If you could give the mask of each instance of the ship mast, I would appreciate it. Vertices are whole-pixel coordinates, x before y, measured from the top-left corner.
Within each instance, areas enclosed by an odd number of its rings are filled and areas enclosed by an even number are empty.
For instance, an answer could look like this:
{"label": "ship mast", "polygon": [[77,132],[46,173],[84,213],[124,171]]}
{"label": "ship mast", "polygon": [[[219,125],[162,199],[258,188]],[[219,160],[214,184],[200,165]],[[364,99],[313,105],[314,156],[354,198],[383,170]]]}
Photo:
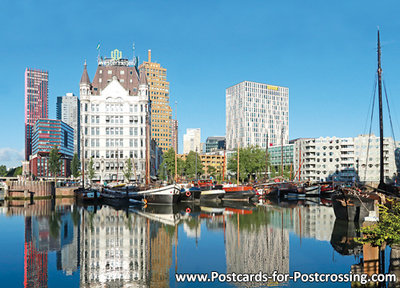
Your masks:
{"label": "ship mast", "polygon": [[383,143],[383,123],[382,102],[382,78],[381,57],[380,36],[379,30],[378,28],[378,71],[377,69],[378,77],[378,83],[379,105],[379,115],[380,137],[380,181],[379,186],[380,188],[384,188],[384,164]]}

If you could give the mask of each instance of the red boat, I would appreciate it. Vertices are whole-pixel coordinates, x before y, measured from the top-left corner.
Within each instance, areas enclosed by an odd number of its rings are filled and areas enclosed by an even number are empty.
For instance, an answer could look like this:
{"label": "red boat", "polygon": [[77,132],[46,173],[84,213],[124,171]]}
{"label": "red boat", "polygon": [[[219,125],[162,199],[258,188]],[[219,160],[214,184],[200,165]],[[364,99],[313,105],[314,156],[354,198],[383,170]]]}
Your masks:
{"label": "red boat", "polygon": [[250,201],[256,194],[252,186],[226,186],[221,188],[226,192],[224,196],[223,195],[223,200],[233,200]]}

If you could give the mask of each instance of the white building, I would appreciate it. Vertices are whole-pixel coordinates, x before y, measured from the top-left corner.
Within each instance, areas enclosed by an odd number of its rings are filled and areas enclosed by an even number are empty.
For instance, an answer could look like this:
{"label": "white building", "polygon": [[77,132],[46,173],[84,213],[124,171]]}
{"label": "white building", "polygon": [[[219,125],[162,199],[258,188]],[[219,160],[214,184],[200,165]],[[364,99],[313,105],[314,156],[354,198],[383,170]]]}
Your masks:
{"label": "white building", "polygon": [[90,158],[93,158],[95,173],[94,180],[107,181],[124,179],[123,173],[124,165],[129,157],[134,164],[133,175],[131,179],[143,182],[146,172],[146,154],[151,149],[145,134],[149,134],[148,128],[150,119],[150,110],[148,90],[148,86],[145,73],[140,73],[132,60],[121,59],[121,52],[116,49],[112,53],[112,58],[99,59],[96,73],[92,82],[90,82],[85,62],[84,69],[80,83],[81,115],[81,151],[87,168]]}
{"label": "white building", "polygon": [[[297,173],[297,179],[299,174],[301,180],[323,181],[332,179],[340,181],[351,181],[357,178],[361,181],[374,182],[379,182],[380,173],[379,142],[379,138],[374,135],[360,135],[356,137],[340,138],[337,137],[303,138],[295,140],[294,156],[294,169]],[[384,138],[384,171],[385,177],[392,178],[396,172],[395,151],[395,144],[391,136]]]}
{"label": "white building", "polygon": [[57,119],[61,120],[70,126],[74,129],[74,153],[80,154],[79,147],[80,149],[80,101],[77,96],[72,93],[66,93],[66,96],[57,96]]}
{"label": "white building", "polygon": [[202,149],[200,141],[201,137],[201,129],[199,128],[189,128],[186,130],[186,134],[184,134],[183,139],[183,143],[184,149],[183,154],[187,154],[191,151],[197,152],[200,153],[202,152]]}
{"label": "white building", "polygon": [[151,256],[149,253],[149,233],[146,219],[135,214],[130,214],[129,218],[125,213],[121,213],[109,207],[105,206],[94,214],[90,214],[86,210],[82,210],[82,218],[80,246],[81,251],[80,266],[81,267],[80,280],[81,287],[147,287],[146,284],[149,278],[149,259]]}
{"label": "white building", "polygon": [[236,148],[239,142],[240,147],[255,146],[259,146],[265,148],[267,144],[267,134],[268,136],[268,142],[274,145],[281,144],[283,137],[283,144],[288,143],[289,133],[289,89],[285,87],[276,86],[248,81],[244,81],[226,89],[226,139],[227,149],[232,149]]}

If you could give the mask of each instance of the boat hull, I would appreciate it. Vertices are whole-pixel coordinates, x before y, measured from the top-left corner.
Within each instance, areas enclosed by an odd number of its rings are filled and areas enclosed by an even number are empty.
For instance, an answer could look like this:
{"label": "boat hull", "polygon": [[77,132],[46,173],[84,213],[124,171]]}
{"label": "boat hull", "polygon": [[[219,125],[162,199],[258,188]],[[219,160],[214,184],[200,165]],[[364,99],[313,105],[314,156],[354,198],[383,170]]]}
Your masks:
{"label": "boat hull", "polygon": [[200,201],[221,201],[221,200],[225,194],[225,191],[223,190],[210,190],[208,191],[202,191],[200,195]]}
{"label": "boat hull", "polygon": [[371,211],[374,211],[374,200],[360,196],[349,195],[341,192],[342,191],[338,191],[333,193],[331,197],[333,207],[336,218],[342,220],[356,222],[364,221],[365,217],[369,216]]}
{"label": "boat hull", "polygon": [[169,186],[143,191],[138,192],[139,195],[143,195],[144,199],[147,204],[172,204],[177,203],[180,197],[180,190],[179,186],[173,185],[169,185]]}
{"label": "boat hull", "polygon": [[180,201],[194,201],[200,199],[201,191],[200,189],[196,187],[193,187],[189,189],[185,189],[181,191],[180,196]]}
{"label": "boat hull", "polygon": [[225,200],[248,201],[250,201],[250,199],[254,197],[256,194],[252,187],[248,186],[238,186],[236,187],[224,187],[223,189],[225,192],[222,199]]}

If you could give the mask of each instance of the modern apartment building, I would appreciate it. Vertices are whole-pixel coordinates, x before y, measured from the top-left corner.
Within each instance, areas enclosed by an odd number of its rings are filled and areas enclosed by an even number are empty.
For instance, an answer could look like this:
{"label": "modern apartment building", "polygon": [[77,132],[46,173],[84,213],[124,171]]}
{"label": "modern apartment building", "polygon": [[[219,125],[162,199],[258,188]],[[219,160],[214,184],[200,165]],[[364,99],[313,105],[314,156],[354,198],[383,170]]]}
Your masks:
{"label": "modern apartment building", "polygon": [[172,134],[171,130],[173,129],[172,122],[172,110],[169,104],[169,82],[167,82],[167,69],[162,67],[159,63],[152,62],[151,55],[151,50],[148,50],[148,61],[143,62],[140,66],[140,70],[143,70],[146,74],[147,80],[149,87],[149,95],[151,103],[151,112],[152,116],[151,121],[151,136],[157,143],[160,148],[165,152],[172,146]]}
{"label": "modern apartment building", "polygon": [[33,127],[38,119],[44,118],[48,118],[48,72],[36,69],[26,68],[25,73],[25,160],[28,161],[29,157],[32,153],[32,145]]}
{"label": "modern apartment building", "polygon": [[184,134],[183,139],[183,154],[187,154],[191,151],[197,152],[200,153],[202,152],[201,142],[201,129],[199,128],[189,128],[186,130],[186,134]]}
{"label": "modern apartment building", "polygon": [[265,148],[268,142],[274,145],[287,144],[289,136],[289,89],[285,87],[275,86],[262,83],[248,81],[244,81],[226,89],[226,135],[227,149],[234,149],[239,145],[240,147],[257,146]]}
{"label": "modern apartment building", "polygon": [[80,155],[79,151],[80,145],[80,101],[77,96],[72,93],[66,93],[66,96],[58,96],[57,99],[56,115],[58,119],[71,126],[74,130],[74,153]]}
{"label": "modern apartment building", "polygon": [[226,140],[224,136],[211,136],[213,137],[209,137],[206,139],[205,148],[205,153],[218,151],[220,150],[224,150],[226,145]]}
{"label": "modern apartment building", "polygon": [[287,144],[283,145],[279,145],[268,147],[269,158],[270,164],[274,166],[278,172],[282,164],[285,168],[286,167],[293,165],[293,154],[294,144]]}
{"label": "modern apartment building", "polygon": [[35,124],[33,131],[32,144],[32,154],[30,157],[30,170],[33,175],[37,177],[54,177],[50,171],[49,166],[49,155],[51,151],[56,145],[59,150],[60,158],[62,163],[60,172],[57,177],[70,177],[70,163],[72,159],[74,150],[73,141],[73,128],[60,120],[44,119],[38,119]]}
{"label": "modern apartment building", "polygon": [[[369,182],[379,182],[379,174],[380,164],[379,153],[380,149],[379,144],[379,137],[372,135],[360,135],[356,137],[341,138],[335,137],[305,138],[297,139],[294,143],[294,167],[299,172],[301,180],[323,181],[333,179],[339,181],[350,181],[357,180]],[[391,137],[384,137],[384,169],[385,177],[392,178],[397,172],[395,157],[395,151],[396,147],[395,143]]]}
{"label": "modern apartment building", "polygon": [[123,169],[129,157],[134,165],[132,180],[144,181],[147,169],[150,170],[150,163],[145,159],[150,159],[150,131],[151,111],[148,85],[145,71],[137,68],[135,61],[122,58],[122,52],[116,49],[111,52],[111,58],[99,58],[96,73],[91,83],[85,63],[80,83],[81,117],[81,153],[86,166],[92,157],[95,171],[94,181],[124,180]]}

